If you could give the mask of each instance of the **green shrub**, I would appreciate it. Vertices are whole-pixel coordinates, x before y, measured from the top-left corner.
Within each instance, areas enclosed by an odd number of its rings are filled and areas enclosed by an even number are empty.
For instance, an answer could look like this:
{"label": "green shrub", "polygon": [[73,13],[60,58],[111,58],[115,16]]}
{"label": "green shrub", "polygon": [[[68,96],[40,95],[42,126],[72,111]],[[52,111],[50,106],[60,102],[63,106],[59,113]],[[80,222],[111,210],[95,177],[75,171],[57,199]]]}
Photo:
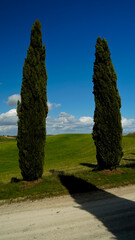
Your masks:
{"label": "green shrub", "polygon": [[47,75],[45,65],[45,46],[42,46],[42,39],[41,24],[37,19],[31,30],[31,39],[29,47],[27,53],[27,57],[25,60],[23,70],[23,76],[21,90],[21,102],[22,103],[18,102],[18,107],[17,111],[19,120],[18,123],[18,128],[17,145],[19,149],[19,163],[22,175],[24,180],[31,181],[42,177],[43,171],[43,166],[45,154],[45,149],[46,127],[45,121],[47,114],[48,110],[47,105],[47,92],[46,94]]}
{"label": "green shrub", "polygon": [[110,56],[110,52],[109,50],[107,41],[98,37],[96,45],[95,61],[94,66],[94,73],[93,77],[94,89],[93,94],[94,92],[95,102],[94,122],[93,133],[93,138],[96,146],[97,154],[97,159],[99,168],[104,169],[111,169],[115,168],[119,165],[122,155],[122,148],[121,144],[122,138],[121,113],[120,112],[121,104],[121,100],[118,92],[117,85],[117,76],[114,69]]}

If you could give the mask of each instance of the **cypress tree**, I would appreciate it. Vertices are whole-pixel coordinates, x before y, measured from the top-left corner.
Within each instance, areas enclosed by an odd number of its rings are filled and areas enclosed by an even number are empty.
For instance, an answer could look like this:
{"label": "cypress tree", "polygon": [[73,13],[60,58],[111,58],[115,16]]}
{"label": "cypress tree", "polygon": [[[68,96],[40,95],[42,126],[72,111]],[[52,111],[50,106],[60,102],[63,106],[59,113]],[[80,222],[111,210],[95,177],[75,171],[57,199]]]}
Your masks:
{"label": "cypress tree", "polygon": [[93,91],[95,100],[94,125],[93,130],[93,139],[95,143],[96,147],[97,155],[97,159],[98,165],[100,169],[112,169],[116,168],[119,164],[122,156],[122,144],[121,146],[122,138],[121,113],[120,112],[121,105],[121,101],[117,87],[117,76],[113,66],[107,41],[104,38],[102,41],[101,37],[98,37],[96,45],[95,61],[94,66],[94,72],[93,79],[94,87]]}
{"label": "cypress tree", "polygon": [[35,180],[42,177],[43,171],[43,167],[45,155],[45,150],[46,128],[46,119],[48,110],[47,103],[47,92],[46,88],[47,82],[47,76],[45,64],[45,46],[42,45],[42,39],[41,24],[37,19],[32,27],[31,31],[31,35],[30,44],[28,48],[27,54],[27,58],[25,60],[23,70],[23,76],[21,90],[21,104],[19,101],[17,109],[18,117],[18,129],[17,144],[19,151],[19,164],[23,178],[24,180],[29,181]]}

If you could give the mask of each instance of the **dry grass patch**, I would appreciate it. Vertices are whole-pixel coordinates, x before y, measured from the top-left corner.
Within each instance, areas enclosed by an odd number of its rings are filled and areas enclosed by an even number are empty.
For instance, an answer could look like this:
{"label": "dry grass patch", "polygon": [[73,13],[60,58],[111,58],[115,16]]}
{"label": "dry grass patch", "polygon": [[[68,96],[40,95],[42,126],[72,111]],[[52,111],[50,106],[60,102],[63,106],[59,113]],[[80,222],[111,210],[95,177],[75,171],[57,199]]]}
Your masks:
{"label": "dry grass patch", "polygon": [[22,181],[23,184],[25,188],[30,188],[35,186],[42,182],[43,181],[40,177],[40,179],[32,181]]}
{"label": "dry grass patch", "polygon": [[103,170],[101,171],[103,175],[118,175],[123,173],[123,170],[119,169],[115,169],[111,170],[105,169],[107,170]]}

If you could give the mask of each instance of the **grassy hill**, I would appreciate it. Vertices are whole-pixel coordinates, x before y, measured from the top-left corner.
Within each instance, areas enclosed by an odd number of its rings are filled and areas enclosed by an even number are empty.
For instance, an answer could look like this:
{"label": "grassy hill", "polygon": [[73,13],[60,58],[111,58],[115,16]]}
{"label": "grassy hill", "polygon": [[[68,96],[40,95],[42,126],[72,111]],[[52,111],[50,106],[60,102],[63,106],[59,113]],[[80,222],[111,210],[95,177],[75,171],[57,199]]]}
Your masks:
{"label": "grassy hill", "polygon": [[58,173],[64,173],[65,176],[72,175],[77,178],[82,179],[87,182],[90,183],[99,188],[101,187],[103,188],[110,187],[132,183],[135,184],[135,136],[131,135],[123,136],[123,150],[124,154],[121,162],[121,166],[115,171],[93,171],[96,165],[96,150],[92,138],[92,134],[62,134],[64,135],[47,136],[46,145],[46,158],[44,166],[44,172],[42,181],[37,181],[34,183],[26,183],[22,182],[11,184],[10,181],[12,177],[21,178],[20,170],[18,164],[18,151],[15,138],[8,138],[0,137],[0,199],[9,198],[29,196],[31,198],[41,197],[55,195],[64,194],[68,193],[68,191],[61,181]]}

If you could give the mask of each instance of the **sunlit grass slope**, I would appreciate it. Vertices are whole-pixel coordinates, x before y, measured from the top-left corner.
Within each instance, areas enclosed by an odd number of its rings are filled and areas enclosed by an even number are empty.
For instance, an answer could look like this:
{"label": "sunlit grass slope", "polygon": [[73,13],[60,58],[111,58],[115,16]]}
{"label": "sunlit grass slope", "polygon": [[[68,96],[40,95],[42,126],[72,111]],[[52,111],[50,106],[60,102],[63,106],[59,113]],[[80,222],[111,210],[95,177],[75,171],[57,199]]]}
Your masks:
{"label": "sunlit grass slope", "polygon": [[[46,143],[46,156],[44,168],[44,176],[50,174],[50,170],[55,169],[53,170],[68,172],[73,173],[84,169],[88,169],[88,164],[96,164],[96,151],[94,143],[92,139],[92,134],[62,134],[64,135],[47,136]],[[4,182],[10,181],[11,177],[21,177],[18,161],[18,152],[17,145],[15,139],[8,139],[6,142],[4,138],[4,141],[0,140],[0,181]],[[135,159],[135,136],[130,136],[126,135],[128,136],[123,136],[123,153],[124,151],[123,159],[120,164],[134,164],[133,160]]]}
{"label": "sunlit grass slope", "polygon": [[[96,162],[95,147],[92,138],[93,137],[89,134],[62,134],[64,135],[47,136],[46,143],[46,156],[44,168],[44,176],[50,174],[50,169],[60,170],[68,172],[73,172],[82,169],[82,167],[81,163],[85,163],[90,162],[92,163]],[[18,161],[18,150],[17,148],[16,141],[12,141],[14,142],[4,142],[0,144],[0,181],[4,182],[6,181],[10,181],[11,177],[17,177],[21,178],[19,166]]]}
{"label": "sunlit grass slope", "polygon": [[51,169],[54,169],[66,171],[77,171],[82,168],[81,163],[86,163],[88,162],[95,163],[96,160],[95,147],[92,139],[92,135],[88,134],[66,134],[62,135],[50,136],[47,137],[46,150],[45,172],[44,174]]}
{"label": "sunlit grass slope", "polygon": [[[20,183],[9,183],[12,177],[20,178],[21,180],[21,175],[18,162],[18,151],[16,141],[15,139],[5,140],[0,139],[0,199],[7,199],[19,197],[38,198],[49,196],[60,195],[69,193],[67,188],[63,185],[60,179],[59,174],[60,173],[64,174],[65,177],[71,175],[75,178],[66,178],[72,180],[76,178],[81,180],[89,184],[92,184],[98,188],[105,188],[128,184],[135,184],[135,135],[127,136],[123,136],[123,150],[124,154],[122,159],[121,164],[117,171],[107,172],[109,171],[93,171],[97,163],[96,160],[96,150],[92,138],[92,134],[62,134],[64,135],[47,136],[46,143],[46,155],[44,167],[44,172],[42,181],[34,183],[18,182]],[[85,190],[78,188],[80,192]],[[87,191],[90,189],[85,189]]]}

